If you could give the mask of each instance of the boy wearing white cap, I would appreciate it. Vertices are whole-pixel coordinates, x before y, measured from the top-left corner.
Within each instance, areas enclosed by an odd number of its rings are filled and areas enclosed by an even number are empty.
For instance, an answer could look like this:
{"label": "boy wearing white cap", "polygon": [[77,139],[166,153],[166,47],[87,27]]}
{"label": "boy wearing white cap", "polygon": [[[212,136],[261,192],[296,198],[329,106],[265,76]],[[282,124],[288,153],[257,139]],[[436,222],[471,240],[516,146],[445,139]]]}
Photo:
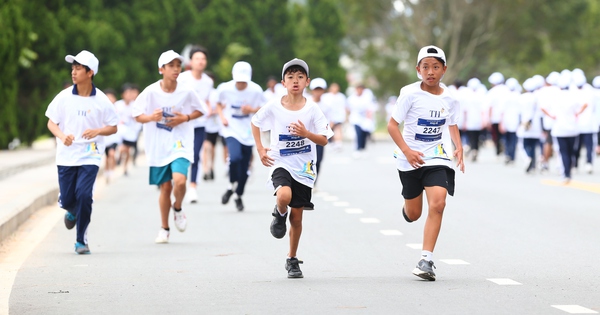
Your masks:
{"label": "boy wearing white cap", "polygon": [[[322,78],[316,78],[310,81],[309,87],[311,91],[312,100],[317,104],[325,116],[331,127],[332,118],[331,120],[332,111],[332,107],[328,100],[322,97],[327,89],[327,82]],[[316,165],[315,165],[317,173],[319,173],[321,169],[321,165],[324,159],[324,146],[318,145],[317,144],[316,149],[317,154]],[[316,179],[315,184],[316,186]]]}
{"label": "boy wearing white cap", "polygon": [[[310,82],[308,65],[303,60],[294,59],[284,64],[282,71],[282,82],[287,90],[287,94],[281,98],[272,100],[259,110],[252,119],[252,131],[261,162],[266,166],[271,168],[270,174],[276,198],[276,204],[272,214],[273,218],[270,227],[271,234],[276,238],[280,239],[284,237],[287,229],[286,224],[288,213],[288,205],[290,209],[290,247],[285,267],[288,272],[288,278],[304,278],[299,266],[302,262],[296,256],[302,229],[302,218],[304,210],[313,210],[314,206],[311,200],[312,190],[317,174],[315,169],[316,153],[316,145],[325,146],[333,133],[329,126],[329,122],[317,104],[303,96],[304,89]],[[261,142],[260,132],[270,130],[270,148],[265,148]]]}
{"label": "boy wearing white cap", "polygon": [[248,171],[254,143],[251,128],[251,117],[265,102],[262,89],[259,85],[251,81],[252,69],[249,63],[240,60],[234,64],[232,71],[233,80],[220,84],[217,88],[219,96],[217,109],[223,126],[222,132],[227,144],[230,162],[229,169],[229,185],[221,200],[222,204],[227,204],[232,196],[236,193],[235,203],[238,211],[244,211],[242,197],[248,177]]}
{"label": "boy wearing white cap", "polygon": [[492,84],[492,88],[488,91],[487,98],[486,107],[489,108],[489,116],[491,133],[492,139],[496,148],[496,155],[499,156],[503,151],[502,142],[504,139],[504,132],[499,128],[504,110],[505,97],[510,94],[510,90],[504,83],[504,76],[498,72],[493,72],[487,80]]}
{"label": "boy wearing white cap", "polygon": [[[150,169],[149,180],[150,185],[158,185],[160,189],[159,204],[161,219],[161,225],[155,243],[168,243],[170,234],[169,221],[170,208],[173,207],[175,227],[181,232],[185,231],[187,220],[182,208],[182,204],[186,191],[186,182],[188,169],[193,159],[194,128],[192,120],[201,117],[206,111],[206,105],[191,88],[182,84],[178,84],[177,79],[181,71],[183,57],[171,50],[161,54],[158,60],[158,71],[164,78],[152,84],[142,91],[136,100],[132,109],[132,116],[139,122],[144,124],[145,150]],[[174,204],[171,200],[172,192],[175,198]]]}
{"label": "boy wearing white cap", "polygon": [[58,169],[59,188],[60,192],[58,202],[60,207],[66,210],[64,222],[67,229],[71,229],[77,224],[77,234],[75,248],[76,254],[90,254],[87,238],[87,229],[89,225],[91,216],[93,199],[93,189],[104,148],[104,137],[116,133],[119,120],[114,107],[108,97],[93,84],[93,78],[98,72],[99,61],[91,52],[84,50],[75,56],[67,55],[64,60],[72,64],[71,74],[73,86],[67,88],[58,94],[49,105],[45,114],[49,118],[47,126],[57,140],[56,162]]}
{"label": "boy wearing white cap", "polygon": [[[421,259],[413,271],[414,275],[426,280],[434,281],[436,277],[434,271],[433,252],[439,233],[447,194],[453,195],[455,174],[450,156],[446,153],[447,138],[444,129],[448,128],[450,137],[456,148],[453,155],[457,160],[457,166],[464,173],[463,152],[459,131],[457,124],[460,111],[459,103],[444,84],[440,82],[447,68],[445,54],[439,47],[427,46],[421,49],[418,55],[416,70],[421,81],[409,85],[402,88],[393,113],[388,125],[388,132],[401,151],[397,157],[397,167],[403,188],[402,193],[405,200],[403,215],[407,222],[413,222],[421,216],[423,201],[423,190],[425,191],[429,208],[424,230],[424,238]],[[400,132],[398,125],[404,121],[404,133]]]}

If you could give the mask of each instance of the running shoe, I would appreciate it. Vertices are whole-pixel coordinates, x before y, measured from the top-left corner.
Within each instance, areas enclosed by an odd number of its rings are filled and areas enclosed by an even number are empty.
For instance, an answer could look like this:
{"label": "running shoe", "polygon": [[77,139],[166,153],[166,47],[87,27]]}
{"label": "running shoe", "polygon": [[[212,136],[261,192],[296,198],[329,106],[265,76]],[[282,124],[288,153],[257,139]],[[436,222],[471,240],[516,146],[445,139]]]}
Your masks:
{"label": "running shoe", "polygon": [[270,226],[270,231],[274,238],[280,239],[284,237],[286,233],[286,228],[287,230],[286,223],[286,222],[288,214],[287,211],[284,216],[281,216],[278,210],[276,205],[272,213],[273,219]]}
{"label": "running shoe", "polygon": [[236,205],[237,210],[239,211],[243,211],[244,209],[244,207],[241,197],[239,197],[234,200]]}
{"label": "running shoe", "polygon": [[233,191],[230,189],[229,189],[223,194],[222,199],[222,204],[226,204],[228,203],[230,199],[233,194]]}
{"label": "running shoe", "polygon": [[76,218],[73,214],[68,211],[67,210],[65,214],[64,221],[65,227],[69,230],[73,229],[73,228],[76,224]]}
{"label": "running shoe", "polygon": [[436,276],[433,270],[435,268],[436,268],[433,262],[434,261],[427,261],[423,259],[421,259],[418,263],[416,267],[413,271],[413,274],[425,280],[431,281],[435,281],[436,280]]}
{"label": "running shoe", "polygon": [[287,258],[286,261],[285,268],[288,272],[288,278],[303,278],[303,275],[301,270],[300,269],[299,264],[303,264],[303,261],[299,260],[296,258]]}
{"label": "running shoe", "polygon": [[82,254],[90,254],[90,252],[89,248],[87,244],[83,244],[79,242],[76,242],[75,245],[75,251],[76,253],[81,255]]}
{"label": "running shoe", "polygon": [[180,232],[184,232],[186,228],[187,224],[187,220],[184,212],[181,210],[179,211],[173,211],[174,215],[174,222],[176,227]]}
{"label": "running shoe", "polygon": [[198,197],[198,195],[195,187],[189,187],[189,188],[186,193],[187,200],[192,204],[197,203]]}
{"label": "running shoe", "polygon": [[166,230],[162,228],[159,231],[157,238],[155,240],[156,243],[161,244],[168,243],[169,239],[169,231]]}

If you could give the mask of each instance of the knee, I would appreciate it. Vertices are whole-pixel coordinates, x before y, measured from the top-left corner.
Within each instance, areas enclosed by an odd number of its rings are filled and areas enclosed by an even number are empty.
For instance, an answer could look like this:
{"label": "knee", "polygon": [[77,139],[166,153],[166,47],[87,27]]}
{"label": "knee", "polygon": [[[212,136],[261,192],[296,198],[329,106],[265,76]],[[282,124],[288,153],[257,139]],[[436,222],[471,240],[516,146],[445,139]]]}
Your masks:
{"label": "knee", "polygon": [[77,200],[81,201],[85,203],[91,203],[93,199],[93,192],[91,191],[87,191],[79,190],[78,192],[77,190],[76,196]]}
{"label": "knee", "polygon": [[302,227],[302,216],[296,216],[292,215],[291,217],[290,215],[290,226],[295,228],[299,228]]}
{"label": "knee", "polygon": [[444,200],[438,200],[440,201],[435,201],[430,203],[429,206],[429,213],[431,214],[438,215],[442,215],[446,205],[446,201]]}
{"label": "knee", "polygon": [[173,186],[171,182],[172,181],[168,181],[160,185],[160,190],[161,194],[168,194],[170,197],[171,191],[172,193]]}
{"label": "knee", "polygon": [[289,205],[289,204],[291,201],[291,197],[292,197],[290,188],[288,187],[281,187],[277,192],[277,202],[278,204],[282,204]]}

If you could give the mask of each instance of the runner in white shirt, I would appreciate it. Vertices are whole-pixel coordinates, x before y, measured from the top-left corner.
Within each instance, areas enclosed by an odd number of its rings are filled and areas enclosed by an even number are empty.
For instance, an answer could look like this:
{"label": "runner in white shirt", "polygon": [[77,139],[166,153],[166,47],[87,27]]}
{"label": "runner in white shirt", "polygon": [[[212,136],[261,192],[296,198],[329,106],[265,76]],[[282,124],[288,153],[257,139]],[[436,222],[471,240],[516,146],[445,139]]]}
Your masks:
{"label": "runner in white shirt", "polygon": [[517,142],[517,132],[520,122],[520,93],[521,87],[518,81],[514,78],[510,78],[506,80],[506,85],[510,90],[503,99],[503,110],[500,123],[500,129],[505,135],[505,163],[510,164],[514,163],[516,154]]}
{"label": "runner in white shirt", "polygon": [[370,90],[366,89],[364,85],[360,84],[356,88],[354,93],[347,98],[347,104],[349,112],[349,123],[354,126],[356,134],[356,150],[354,153],[354,157],[361,157],[362,153],[366,148],[366,144],[371,132],[374,130],[374,124],[373,115],[376,107],[374,103],[373,93]]}
{"label": "runner in white shirt", "polygon": [[[423,244],[421,259],[412,273],[417,276],[434,282],[436,276],[433,270],[433,252],[440,230],[447,194],[453,195],[455,171],[452,167],[451,157],[446,153],[446,148],[450,149],[444,136],[448,133],[456,149],[453,154],[460,170],[464,172],[463,151],[457,124],[460,104],[446,86],[440,82],[447,68],[445,54],[439,47],[427,46],[421,49],[418,55],[416,68],[418,76],[422,81],[411,84],[401,89],[394,113],[388,124],[388,132],[401,151],[397,158],[397,167],[403,187],[402,192],[405,202],[402,212],[406,222],[412,222],[421,217],[423,201],[423,189],[426,194],[429,207],[428,214],[425,224]],[[399,125],[404,122],[403,134],[399,129]],[[449,132],[445,133],[443,128],[448,128]]]}
{"label": "runner in white shirt", "polygon": [[[189,55],[191,70],[181,73],[178,78],[178,83],[185,85],[195,91],[203,102],[207,103],[210,92],[214,87],[214,81],[203,71],[206,69],[208,54],[207,50],[199,46],[195,46],[191,48]],[[197,191],[197,185],[198,171],[200,163],[200,156],[205,138],[205,129],[208,117],[211,115],[211,107],[207,107],[207,113],[201,117],[194,120],[194,127],[193,162],[191,166],[190,186],[186,191],[187,200],[191,203],[196,203],[198,198]]]}
{"label": "runner in white shirt", "polygon": [[484,94],[477,92],[481,85],[480,79],[472,78],[467,83],[467,89],[461,90],[462,95],[460,99],[461,111],[464,112],[464,130],[466,130],[469,146],[469,151],[465,154],[470,157],[473,162],[477,160],[479,149],[479,144],[482,131],[485,125],[484,120],[485,113],[484,108]]}
{"label": "runner in white shirt", "polygon": [[[146,155],[150,169],[149,185],[158,185],[160,189],[159,204],[161,219],[161,226],[155,243],[168,243],[170,234],[169,221],[170,208],[173,207],[175,225],[179,231],[184,232],[188,221],[182,209],[182,205],[186,190],[186,183],[189,165],[193,160],[193,145],[194,141],[193,120],[202,116],[207,111],[204,103],[190,87],[178,83],[177,79],[181,71],[181,66],[184,59],[172,49],[161,54],[158,60],[158,69],[164,78],[145,88],[136,100],[132,112],[137,121],[144,124],[145,148]],[[173,204],[171,198],[172,192],[175,198]]]}
{"label": "runner in white shirt", "polygon": [[[109,184],[113,175],[114,170],[116,166],[116,159],[115,155],[117,147],[122,143],[122,137],[121,133],[118,129],[117,132],[108,136],[104,136],[105,148],[105,162],[104,175],[107,184]],[[114,106],[117,100],[116,96],[116,92],[112,89],[105,89],[104,92]]]}
{"label": "runner in white shirt", "polygon": [[[115,103],[116,109],[120,119],[119,130],[122,137],[122,142],[119,151],[119,160],[118,164],[123,164],[124,174],[126,177],[128,174],[128,165],[131,157],[132,164],[135,165],[138,138],[142,129],[142,124],[138,123],[131,115],[133,104],[139,93],[137,85],[127,83],[123,85],[122,92],[122,99]],[[132,157],[131,155],[131,149],[135,150]]]}
{"label": "runner in white shirt", "polygon": [[[323,96],[327,88],[327,82],[322,78],[316,78],[311,80],[309,86],[311,93],[312,101],[316,103],[323,113],[329,123],[330,127],[332,122],[331,118],[333,113],[333,109],[332,105],[328,101],[332,100],[323,99]],[[322,169],[322,164],[324,160],[324,146],[316,145],[317,158],[316,159],[316,172],[319,173]],[[316,179],[315,184],[316,186]]]}
{"label": "runner in white shirt", "polygon": [[325,102],[331,104],[332,110],[331,116],[332,122],[331,128],[334,132],[332,144],[334,150],[338,151],[342,149],[343,135],[343,124],[345,123],[347,116],[347,99],[345,95],[340,92],[340,85],[334,82],[331,85],[328,93],[326,93],[322,96]]}
{"label": "runner in white shirt", "polygon": [[[290,246],[285,266],[288,273],[288,278],[302,278],[303,274],[299,266],[302,262],[298,260],[296,256],[300,237],[302,232],[302,216],[304,210],[312,210],[314,206],[311,200],[313,186],[317,176],[315,165],[317,158],[315,150],[317,145],[325,146],[328,140],[333,134],[329,126],[329,122],[316,103],[305,98],[302,93],[305,87],[310,83],[308,66],[303,60],[293,59],[283,66],[282,74],[283,82],[288,91],[287,95],[279,99],[274,99],[261,108],[252,119],[252,131],[261,162],[267,167],[271,167],[270,182],[273,186],[277,200],[272,214],[273,218],[270,228],[271,233],[274,237],[279,239],[284,237],[287,229],[286,224],[288,213],[288,205],[290,209]],[[261,139],[261,131],[270,130],[270,148],[264,148]],[[319,88],[324,89],[321,82],[313,91]]]}
{"label": "runner in white shirt", "polygon": [[[560,88],[558,86],[558,79],[561,75],[557,72],[551,72],[545,79],[545,85],[535,92],[540,111],[543,107],[550,112],[555,105],[557,96],[560,92]],[[543,152],[541,164],[541,171],[544,172],[549,170],[549,163],[554,151],[553,138],[551,132],[554,121],[546,115],[542,115],[543,140]]]}
{"label": "runner in white shirt", "polygon": [[595,139],[596,145],[596,155],[600,157],[600,76],[596,76],[592,81],[592,85],[594,89],[592,93],[593,97],[593,103],[595,104],[595,108],[596,110],[594,114],[595,114],[597,125],[597,135]]}
{"label": "runner in white shirt", "polygon": [[488,92],[486,99],[486,106],[489,110],[490,131],[491,133],[492,139],[496,148],[496,155],[499,156],[504,151],[503,148],[504,137],[503,133],[500,129],[500,124],[503,111],[504,98],[511,92],[504,84],[504,77],[499,71],[491,74],[488,80],[492,85],[492,87]]}
{"label": "runner in white shirt", "polygon": [[58,170],[59,192],[58,206],[66,210],[64,222],[67,229],[72,229],[76,224],[77,230],[75,249],[76,254],[90,254],[87,237],[87,230],[91,218],[93,198],[93,189],[104,149],[104,136],[108,136],[117,132],[118,117],[113,105],[104,93],[95,87],[93,83],[93,77],[98,74],[99,61],[91,52],[84,50],[75,56],[67,55],[64,60],[72,64],[71,76],[73,85],[60,92],[52,101],[47,108],[45,115],[49,118],[47,127],[56,138],[56,162]]}
{"label": "runner in white shirt", "polygon": [[[203,178],[205,181],[214,180],[214,171],[215,149],[219,138],[223,139],[219,134],[221,129],[221,123],[219,115],[217,111],[218,97],[218,93],[217,89],[212,89],[209,94],[207,106],[208,104],[211,113],[207,118],[205,129],[206,135],[203,147],[201,161],[202,159]],[[224,150],[224,157],[227,156],[226,146],[223,141]]]}
{"label": "runner in white shirt", "polygon": [[531,173],[535,171],[536,167],[536,149],[539,145],[542,137],[542,113],[537,101],[535,91],[543,85],[543,78],[538,82],[533,78],[529,78],[523,82],[523,87],[526,92],[520,95],[520,103],[519,107],[520,111],[520,124],[517,131],[517,136],[522,139],[523,147],[528,157],[529,161],[528,165],[526,169],[526,173]]}
{"label": "runner in white shirt", "polygon": [[573,72],[573,77],[572,79],[575,86],[571,91],[580,104],[587,104],[586,109],[577,117],[577,124],[579,128],[579,136],[575,152],[574,167],[578,168],[578,164],[581,153],[581,149],[585,146],[586,152],[586,159],[585,171],[590,175],[593,171],[594,138],[598,130],[598,123],[596,120],[596,105],[593,101],[593,89],[587,87],[586,78],[582,70],[576,68]]}
{"label": "runner in white shirt", "polygon": [[251,115],[257,111],[265,103],[262,88],[257,84],[251,81],[252,69],[249,63],[242,61],[237,61],[232,68],[233,80],[222,84],[218,86],[219,100],[219,105],[217,109],[223,125],[222,132],[226,140],[230,159],[229,174],[229,185],[221,200],[222,204],[227,204],[234,193],[236,194],[235,203],[238,211],[244,211],[242,197],[248,177],[248,173],[254,141],[252,137],[251,124]]}

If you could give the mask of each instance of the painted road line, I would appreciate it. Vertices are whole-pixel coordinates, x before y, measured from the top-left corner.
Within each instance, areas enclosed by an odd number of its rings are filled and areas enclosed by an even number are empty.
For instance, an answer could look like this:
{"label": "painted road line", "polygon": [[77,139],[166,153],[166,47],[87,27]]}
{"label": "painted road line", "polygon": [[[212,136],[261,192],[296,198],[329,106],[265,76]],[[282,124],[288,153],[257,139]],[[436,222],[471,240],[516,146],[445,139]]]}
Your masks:
{"label": "painted road line", "polygon": [[542,180],[541,183],[545,185],[554,186],[563,186],[591,192],[594,193],[600,194],[600,184],[577,181],[571,180],[568,184],[564,184],[564,182],[553,180]]}
{"label": "painted road line", "polygon": [[362,209],[358,208],[349,208],[345,209],[345,212],[349,214],[362,214],[364,211]]}
{"label": "painted road line", "polygon": [[471,264],[465,261],[460,259],[440,259],[440,261],[450,265],[469,265]]}
{"label": "painted road line", "polygon": [[397,230],[380,230],[380,233],[387,236],[399,236],[403,235],[403,233]]}
{"label": "painted road line", "polygon": [[518,282],[511,279],[505,278],[489,278],[491,279],[486,279],[499,285],[522,285],[522,284]]}
{"label": "painted road line", "polygon": [[338,201],[339,198],[336,196],[324,196],[323,199],[325,201],[333,202]]}
{"label": "painted road line", "polygon": [[586,308],[579,305],[550,305],[553,307],[561,310],[571,314],[598,314],[598,312],[591,309]]}
{"label": "painted road line", "polygon": [[360,218],[360,221],[363,223],[380,223],[380,220],[376,218]]}
{"label": "painted road line", "polygon": [[346,207],[350,206],[350,203],[349,202],[337,201],[338,202],[334,202],[333,205],[337,207]]}
{"label": "painted road line", "polygon": [[405,245],[408,247],[414,249],[420,249],[418,250],[422,249],[422,243],[409,243]]}

